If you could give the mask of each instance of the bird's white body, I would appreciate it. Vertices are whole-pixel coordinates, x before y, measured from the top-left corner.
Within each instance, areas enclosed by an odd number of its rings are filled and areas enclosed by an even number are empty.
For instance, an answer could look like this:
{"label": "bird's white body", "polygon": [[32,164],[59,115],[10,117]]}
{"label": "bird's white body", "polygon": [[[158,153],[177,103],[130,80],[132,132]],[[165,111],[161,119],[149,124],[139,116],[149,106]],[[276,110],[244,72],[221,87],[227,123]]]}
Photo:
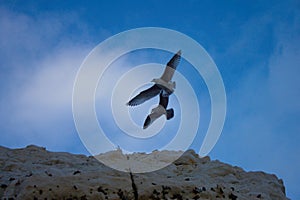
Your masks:
{"label": "bird's white body", "polygon": [[176,85],[175,81],[173,82],[171,81],[167,82],[164,80],[160,78],[158,79],[154,79],[150,82],[153,82],[157,84],[158,85],[160,85],[168,89],[172,92],[174,92]]}
{"label": "bird's white body", "polygon": [[163,115],[166,115],[167,117],[167,112],[165,108],[161,105],[158,105],[158,106],[152,109],[150,114],[148,116],[146,121],[147,121],[144,125],[144,129],[151,125],[151,124]]}
{"label": "bird's white body", "polygon": [[162,105],[158,105],[158,106],[152,109],[151,114],[153,114],[153,117],[156,118],[160,117],[161,115],[166,114],[166,110]]}

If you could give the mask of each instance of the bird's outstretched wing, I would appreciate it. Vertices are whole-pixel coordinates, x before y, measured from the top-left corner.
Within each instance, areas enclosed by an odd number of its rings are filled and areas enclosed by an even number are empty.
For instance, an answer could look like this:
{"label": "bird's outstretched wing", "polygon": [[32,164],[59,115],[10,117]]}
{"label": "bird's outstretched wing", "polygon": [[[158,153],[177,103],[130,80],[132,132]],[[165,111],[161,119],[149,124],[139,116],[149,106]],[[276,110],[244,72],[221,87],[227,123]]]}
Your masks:
{"label": "bird's outstretched wing", "polygon": [[179,50],[171,59],[167,64],[164,71],[163,75],[161,76],[161,80],[162,79],[167,82],[171,81],[171,80],[178,65],[180,61],[181,57],[181,50]]}
{"label": "bird's outstretched wing", "polygon": [[127,104],[127,105],[132,106],[136,106],[141,104],[157,95],[161,92],[161,88],[159,88],[156,84],[151,87],[141,92],[136,96],[130,100]]}

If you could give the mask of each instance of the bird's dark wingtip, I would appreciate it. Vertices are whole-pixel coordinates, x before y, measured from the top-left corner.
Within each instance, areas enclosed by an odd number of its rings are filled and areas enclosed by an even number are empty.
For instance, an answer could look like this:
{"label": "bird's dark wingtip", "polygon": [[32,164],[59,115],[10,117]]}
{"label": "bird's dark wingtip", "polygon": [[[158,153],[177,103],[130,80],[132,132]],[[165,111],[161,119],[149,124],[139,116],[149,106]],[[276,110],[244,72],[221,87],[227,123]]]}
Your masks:
{"label": "bird's dark wingtip", "polygon": [[148,115],[144,123],[143,128],[144,129],[148,128],[148,127],[151,123],[151,118],[148,116],[150,115]]}
{"label": "bird's dark wingtip", "polygon": [[176,54],[180,56],[181,54],[181,50],[179,50]]}
{"label": "bird's dark wingtip", "polygon": [[127,102],[126,105],[132,107],[132,106],[136,106],[136,105],[130,102]]}

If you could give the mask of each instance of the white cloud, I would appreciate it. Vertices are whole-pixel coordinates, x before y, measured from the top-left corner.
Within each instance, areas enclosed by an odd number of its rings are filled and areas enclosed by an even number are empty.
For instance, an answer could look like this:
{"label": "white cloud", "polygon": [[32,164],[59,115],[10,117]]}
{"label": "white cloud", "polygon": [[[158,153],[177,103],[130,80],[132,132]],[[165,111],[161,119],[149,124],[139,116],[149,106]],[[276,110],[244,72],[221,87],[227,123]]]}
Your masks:
{"label": "white cloud", "polygon": [[1,75],[0,117],[1,135],[1,145],[23,146],[32,143],[49,147],[58,146],[62,149],[64,144],[70,146],[71,140],[75,138],[74,133],[74,128],[72,120],[72,96],[73,84],[78,70],[84,58],[91,49],[89,44],[80,42],[74,38],[87,33],[76,32],[77,36],[70,33],[74,28],[79,29],[84,28],[77,15],[70,13],[66,13],[59,15],[55,13],[49,13],[34,17],[21,13],[14,12],[0,6],[0,41]]}
{"label": "white cloud", "polygon": [[82,49],[72,49],[67,48],[54,55],[52,55],[41,62],[37,63],[37,70],[31,73],[27,73],[27,79],[22,88],[23,89],[18,91],[19,97],[17,100],[19,103],[18,113],[24,111],[26,115],[27,120],[30,114],[34,114],[36,118],[44,117],[47,118],[46,113],[49,115],[56,113],[65,112],[66,110],[70,111],[72,100],[72,90],[77,71],[87,51]]}

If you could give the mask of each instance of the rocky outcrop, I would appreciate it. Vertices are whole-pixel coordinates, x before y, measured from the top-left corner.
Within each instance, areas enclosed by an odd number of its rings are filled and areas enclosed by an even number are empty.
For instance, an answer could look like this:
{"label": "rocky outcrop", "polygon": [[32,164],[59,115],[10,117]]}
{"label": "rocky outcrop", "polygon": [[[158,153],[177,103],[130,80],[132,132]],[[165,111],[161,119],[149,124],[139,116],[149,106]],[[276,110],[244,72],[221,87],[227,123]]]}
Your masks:
{"label": "rocky outcrop", "polygon": [[[211,161],[209,157],[199,158],[199,156],[192,151],[188,151],[181,157],[170,165],[157,171],[146,173],[132,173],[121,172],[110,168],[101,163],[93,157],[89,157],[82,155],[75,155],[68,153],[50,152],[43,148],[32,145],[22,149],[9,149],[4,147],[0,147],[0,195],[1,199],[34,199],[50,200],[53,199],[118,199],[138,199],[142,200],[149,199],[236,199],[270,199],[274,200],[278,199],[282,200],[286,199],[283,182],[274,175],[267,174],[263,172],[246,172],[241,168],[228,165],[218,161]],[[113,154],[116,152],[109,152],[102,155],[109,158],[108,154]],[[169,152],[171,157],[175,152]],[[165,150],[164,155],[169,155]]]}

